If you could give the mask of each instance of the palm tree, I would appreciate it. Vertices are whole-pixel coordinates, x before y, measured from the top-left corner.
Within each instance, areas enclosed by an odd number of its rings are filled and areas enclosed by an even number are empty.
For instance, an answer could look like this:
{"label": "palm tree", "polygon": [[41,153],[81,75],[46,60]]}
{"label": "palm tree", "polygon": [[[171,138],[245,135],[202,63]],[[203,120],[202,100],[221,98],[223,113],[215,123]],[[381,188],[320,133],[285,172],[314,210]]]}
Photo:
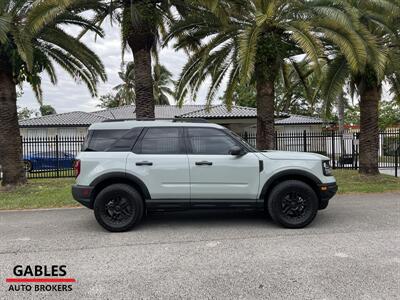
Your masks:
{"label": "palm tree", "polygon": [[129,105],[135,102],[136,97],[135,90],[135,73],[134,71],[135,67],[133,62],[129,62],[126,66],[124,70],[120,71],[118,74],[122,82],[123,83],[116,85],[118,86],[113,87],[113,90],[116,91],[116,95],[114,96],[118,101],[118,106]]}
{"label": "palm tree", "polygon": [[176,49],[192,49],[192,53],[178,81],[176,94],[179,102],[183,102],[188,93],[192,94],[194,98],[205,79],[210,78],[212,82],[210,86],[207,98],[208,105],[213,99],[224,80],[228,83],[224,97],[228,107],[232,102],[232,97],[234,89],[238,82],[255,82],[257,94],[257,147],[263,149],[271,149],[274,145],[274,103],[276,83],[280,70],[289,59],[295,60],[296,55],[304,54],[315,70],[319,73],[319,60],[323,54],[322,49],[314,25],[325,12],[324,22],[319,22],[319,26],[331,31],[335,38],[334,29],[344,27],[343,20],[336,20],[336,13],[330,10],[331,1],[284,1],[280,0],[262,1],[253,0],[233,1],[220,1],[204,0],[198,11],[183,18],[172,26],[167,40],[177,37]]}
{"label": "palm tree", "polygon": [[[153,68],[153,72],[152,77],[154,82],[153,85],[153,92],[155,105],[169,105],[168,95],[173,97],[174,93],[169,86],[174,85],[174,81],[172,79],[172,73],[164,66],[156,63]],[[117,85],[113,89],[116,93],[115,98],[118,102],[118,106],[127,105],[134,103],[136,103],[135,82],[135,66],[134,62],[129,62],[123,71],[119,72],[119,76],[123,83]]]}
{"label": "palm tree", "polygon": [[[300,61],[294,61],[289,59],[282,67],[277,82],[276,108],[278,112],[303,114],[308,115],[319,115],[318,105],[320,105],[321,94],[319,73],[315,72],[315,68],[312,63],[307,62],[306,60]],[[323,61],[321,61],[319,65],[323,65]]]}
{"label": "palm tree", "polygon": [[103,35],[102,31],[79,13],[92,7],[94,1],[72,0],[49,1],[41,0],[22,1],[14,0],[2,0],[0,8],[0,155],[3,174],[2,185],[14,185],[23,184],[27,181],[21,160],[22,155],[16,103],[16,85],[20,85],[24,82],[28,82],[32,87],[40,103],[42,103],[41,74],[46,72],[53,84],[57,82],[54,64],[58,64],[77,81],[85,83],[92,95],[96,95],[96,85],[100,79],[106,80],[104,68],[99,58],[80,41],[63,30],[63,25],[73,24],[97,33]]}
{"label": "palm tree", "polygon": [[399,85],[400,71],[400,50],[398,22],[400,18],[400,0],[383,0],[377,1],[373,0],[357,1],[347,0],[343,1],[345,10],[339,17],[350,20],[356,27],[355,35],[358,42],[350,46],[345,44],[340,40],[332,40],[328,48],[329,56],[333,58],[329,63],[324,80],[325,82],[324,93],[326,97],[327,107],[333,103],[334,99],[341,95],[344,84],[348,81],[350,85],[351,94],[357,92],[360,97],[360,173],[367,175],[374,175],[379,174],[378,163],[379,141],[379,104],[381,96],[382,86],[384,81],[391,83],[394,92],[400,95]]}
{"label": "palm tree", "polygon": [[134,72],[135,84],[136,106],[136,114],[137,118],[154,118],[155,99],[152,72],[152,55],[156,55],[161,37],[171,22],[173,22],[177,14],[182,14],[191,8],[189,4],[182,0],[103,0],[99,2],[109,6],[95,17],[95,24],[101,24],[108,17],[115,20],[121,24],[123,51],[128,45],[132,52],[135,64]]}
{"label": "palm tree", "polygon": [[[321,98],[320,89],[320,80],[313,71],[313,67],[305,61],[292,61],[288,60],[281,68],[277,79],[275,83],[275,110],[277,114],[282,113],[289,113],[315,115],[318,111],[317,107],[319,107]],[[233,104],[251,107],[256,107],[256,89],[254,84],[246,84],[238,83],[234,90],[233,97]],[[224,101],[223,97],[221,97],[220,101]]]}
{"label": "palm tree", "polygon": [[168,96],[174,97],[174,92],[171,88],[175,83],[172,78],[172,74],[164,65],[156,64],[153,68],[154,91],[155,105],[170,105]]}

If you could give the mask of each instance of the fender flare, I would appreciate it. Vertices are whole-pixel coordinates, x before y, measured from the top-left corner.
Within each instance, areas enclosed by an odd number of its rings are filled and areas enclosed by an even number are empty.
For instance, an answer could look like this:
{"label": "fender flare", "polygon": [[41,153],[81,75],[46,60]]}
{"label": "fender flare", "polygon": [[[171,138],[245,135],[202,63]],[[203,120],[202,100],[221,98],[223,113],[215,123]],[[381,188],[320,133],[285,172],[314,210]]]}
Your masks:
{"label": "fender flare", "polygon": [[311,173],[307,171],[295,169],[293,170],[287,170],[281,171],[275,174],[267,180],[262,189],[260,194],[259,199],[264,199],[267,193],[267,192],[273,183],[280,178],[287,176],[297,176],[305,178],[315,183],[316,187],[322,183],[318,177]]}
{"label": "fender flare", "polygon": [[120,178],[121,179],[127,180],[137,185],[141,190],[146,200],[151,198],[149,191],[147,187],[143,181],[134,175],[123,172],[111,172],[102,175],[93,180],[90,184],[90,186],[94,188],[103,182],[107,180]]}

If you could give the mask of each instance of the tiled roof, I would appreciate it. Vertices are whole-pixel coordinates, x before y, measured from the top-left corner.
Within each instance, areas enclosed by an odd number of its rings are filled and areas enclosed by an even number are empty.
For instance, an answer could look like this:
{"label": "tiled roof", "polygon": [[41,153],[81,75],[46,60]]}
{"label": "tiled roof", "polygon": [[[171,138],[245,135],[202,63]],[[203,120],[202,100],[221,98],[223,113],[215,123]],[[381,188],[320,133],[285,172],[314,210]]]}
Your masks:
{"label": "tiled roof", "polygon": [[177,117],[186,118],[204,118],[209,119],[230,118],[254,118],[257,116],[257,112],[256,108],[237,106],[232,106],[230,112],[226,105],[221,104],[221,105],[214,106],[207,108],[207,107],[181,115],[177,115]]}
{"label": "tiled roof", "polygon": [[282,120],[278,120],[274,123],[277,125],[291,125],[310,124],[323,124],[324,122],[323,120],[317,117],[304,116],[300,115],[296,115],[290,114],[288,118],[280,119]]}
{"label": "tiled roof", "polygon": [[20,127],[24,128],[29,127],[61,127],[59,126],[68,127],[87,127],[94,123],[103,121],[108,118],[95,114],[78,111],[73,112],[65,113],[45,116],[41,117],[28,119],[19,121]]}
{"label": "tiled roof", "polygon": [[[207,106],[203,105],[185,105],[181,107],[174,105],[156,105],[155,110],[155,118],[174,118],[183,114],[186,114],[195,111],[204,109]],[[135,111],[135,106],[131,105],[126,105],[128,106],[124,106],[105,110],[92,112],[95,114],[106,117],[112,119],[128,119],[132,118],[133,120],[136,116]]]}
{"label": "tiled roof", "polygon": [[[129,105],[116,108],[108,109],[89,113],[78,111],[47,116],[23,120],[19,122],[21,128],[30,127],[87,127],[94,123],[110,119],[133,119],[136,117],[135,110],[135,106]],[[224,104],[213,106],[208,108],[204,105],[185,105],[181,108],[174,105],[169,106],[165,105],[155,106],[155,118],[194,118],[217,119],[256,118],[257,112],[255,108],[236,106],[233,105],[230,112]],[[276,125],[320,124],[324,123],[322,119],[313,117],[295,115],[291,115],[286,118],[276,120]]]}

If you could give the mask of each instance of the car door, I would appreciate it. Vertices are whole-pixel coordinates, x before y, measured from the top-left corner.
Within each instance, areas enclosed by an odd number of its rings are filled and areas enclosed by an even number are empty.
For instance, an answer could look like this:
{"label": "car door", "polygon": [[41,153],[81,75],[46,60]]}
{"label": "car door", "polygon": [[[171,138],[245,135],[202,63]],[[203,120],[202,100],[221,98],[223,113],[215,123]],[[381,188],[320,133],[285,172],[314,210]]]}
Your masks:
{"label": "car door", "polygon": [[150,127],[145,129],[135,146],[132,153],[130,153],[127,159],[127,172],[131,173],[142,180],[147,187],[153,201],[159,200],[178,199],[185,199],[189,203],[190,196],[189,167],[183,135],[183,129],[178,127]]}
{"label": "car door", "polygon": [[44,170],[45,169],[51,169],[53,170],[57,168],[56,152],[52,151],[50,152],[44,152],[40,154],[41,156],[41,164]]}
{"label": "car door", "polygon": [[[188,147],[188,155],[190,170],[191,186],[191,204],[202,202],[193,200],[203,200],[228,199],[255,200],[257,196],[259,185],[259,159],[255,154],[248,151],[235,139],[222,129],[201,127],[186,128],[186,139]],[[230,154],[230,150],[235,146],[243,147],[243,155],[234,156]]]}

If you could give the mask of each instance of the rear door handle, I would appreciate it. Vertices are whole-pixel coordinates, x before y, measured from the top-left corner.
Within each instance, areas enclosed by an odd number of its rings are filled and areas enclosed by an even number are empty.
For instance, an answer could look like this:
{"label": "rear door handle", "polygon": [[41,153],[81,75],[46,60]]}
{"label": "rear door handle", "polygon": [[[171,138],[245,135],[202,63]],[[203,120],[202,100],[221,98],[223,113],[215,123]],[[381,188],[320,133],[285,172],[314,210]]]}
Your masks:
{"label": "rear door handle", "polygon": [[210,166],[214,164],[213,163],[208,161],[199,161],[201,162],[196,162],[195,165],[199,166],[206,165]]}
{"label": "rear door handle", "polygon": [[151,166],[154,164],[151,162],[147,161],[141,161],[143,162],[138,162],[137,161],[136,166]]}

